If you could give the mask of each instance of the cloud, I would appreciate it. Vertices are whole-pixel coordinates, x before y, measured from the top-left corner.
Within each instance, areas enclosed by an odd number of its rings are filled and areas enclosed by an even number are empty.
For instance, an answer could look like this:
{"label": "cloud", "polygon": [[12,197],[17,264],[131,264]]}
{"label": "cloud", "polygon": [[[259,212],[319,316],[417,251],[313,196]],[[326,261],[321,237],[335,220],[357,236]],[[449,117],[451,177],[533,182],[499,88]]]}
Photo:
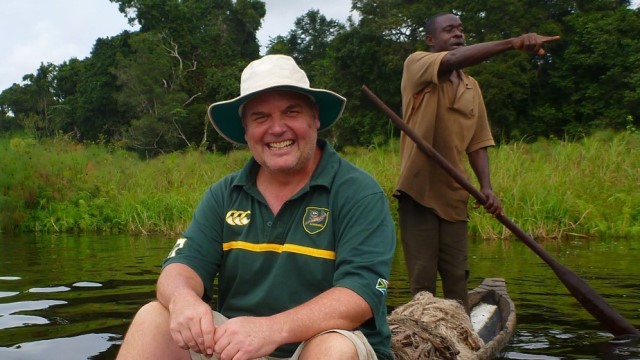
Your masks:
{"label": "cloud", "polygon": [[[2,48],[0,56],[0,92],[15,83],[20,83],[23,76],[27,74],[35,74],[41,63],[52,63],[58,65],[72,58],[83,59],[89,55],[96,40],[117,35],[124,30],[137,30],[128,25],[125,16],[118,11],[117,5],[107,0],[0,0],[0,34],[2,34]],[[328,18],[332,18],[344,22],[349,15],[351,0],[325,0],[321,1],[299,0],[265,0],[267,14],[257,35],[261,45],[266,46],[270,38],[280,35],[286,35],[293,26],[295,19],[313,8],[318,10]]]}
{"label": "cloud", "polygon": [[36,72],[41,63],[60,64],[74,57],[82,59],[88,56],[97,38],[117,35],[124,30],[132,30],[125,18],[117,9],[117,5],[106,0],[0,0],[0,32],[3,36],[2,53],[0,57],[0,92],[15,83],[20,83],[23,76]]}

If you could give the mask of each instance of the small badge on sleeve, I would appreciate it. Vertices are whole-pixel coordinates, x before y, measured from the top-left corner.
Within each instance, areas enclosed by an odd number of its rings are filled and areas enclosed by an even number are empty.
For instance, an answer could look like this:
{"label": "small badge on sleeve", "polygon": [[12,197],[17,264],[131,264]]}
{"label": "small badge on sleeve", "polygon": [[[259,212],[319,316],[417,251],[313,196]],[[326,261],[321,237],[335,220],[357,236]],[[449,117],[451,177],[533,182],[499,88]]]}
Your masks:
{"label": "small badge on sleeve", "polygon": [[386,294],[388,288],[389,282],[390,281],[380,278],[379,278],[377,282],[376,289],[381,292],[381,293]]}
{"label": "small badge on sleeve", "polygon": [[176,254],[178,250],[182,249],[185,245],[187,241],[187,238],[181,237],[176,242],[176,243],[170,252],[168,256],[168,258],[174,257]]}

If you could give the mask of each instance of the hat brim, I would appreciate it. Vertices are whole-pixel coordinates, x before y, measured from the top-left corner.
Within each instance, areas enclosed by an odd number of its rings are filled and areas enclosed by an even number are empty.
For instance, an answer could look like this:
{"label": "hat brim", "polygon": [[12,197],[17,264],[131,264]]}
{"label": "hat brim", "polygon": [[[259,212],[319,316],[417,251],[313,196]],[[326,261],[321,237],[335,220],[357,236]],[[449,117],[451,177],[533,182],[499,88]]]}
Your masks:
{"label": "hat brim", "polygon": [[262,92],[277,89],[296,91],[305,94],[314,98],[319,107],[319,118],[320,124],[319,131],[326,129],[333,125],[337,119],[341,116],[344,110],[346,102],[345,98],[333,92],[324,89],[304,88],[293,86],[278,86],[264,89],[259,92],[243,95],[231,100],[218,102],[209,106],[208,111],[208,115],[211,122],[220,135],[232,142],[238,144],[246,144],[245,135],[245,131],[239,113],[240,106],[253,97]]}

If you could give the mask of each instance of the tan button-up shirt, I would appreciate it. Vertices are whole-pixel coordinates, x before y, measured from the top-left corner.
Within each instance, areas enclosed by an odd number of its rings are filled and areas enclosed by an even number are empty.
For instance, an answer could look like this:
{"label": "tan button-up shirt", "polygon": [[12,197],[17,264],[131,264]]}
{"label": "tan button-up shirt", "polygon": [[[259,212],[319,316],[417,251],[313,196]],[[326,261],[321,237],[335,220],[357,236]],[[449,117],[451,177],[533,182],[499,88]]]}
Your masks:
{"label": "tan button-up shirt", "polygon": [[[460,80],[456,88],[448,77],[438,77],[438,66],[447,52],[432,53],[428,52],[417,52],[410,55],[405,61],[401,85],[403,114],[403,120],[441,155],[468,178],[464,162],[467,154],[484,147],[495,145],[489,125],[481,90],[476,80],[459,70]],[[403,192],[424,206],[431,208],[442,218],[451,221],[464,221],[468,220],[467,207],[469,194],[436,163],[423,154],[411,139],[403,133],[400,140],[401,170],[395,193]]]}

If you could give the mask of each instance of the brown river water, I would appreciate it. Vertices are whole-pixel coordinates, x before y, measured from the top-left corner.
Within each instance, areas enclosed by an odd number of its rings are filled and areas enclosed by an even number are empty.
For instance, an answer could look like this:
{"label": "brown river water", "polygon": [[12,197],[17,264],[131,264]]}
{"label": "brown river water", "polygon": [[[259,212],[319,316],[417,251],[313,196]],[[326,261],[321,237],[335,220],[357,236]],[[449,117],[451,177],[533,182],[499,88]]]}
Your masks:
{"label": "brown river water", "polygon": [[[171,249],[174,240],[158,237],[135,237],[120,235],[63,236],[41,235],[0,235],[0,360],[63,359],[114,359],[132,316],[139,307],[154,297],[154,285],[163,259]],[[506,279],[509,293],[517,308],[517,330],[500,359],[640,359],[640,344],[636,341],[616,341],[572,296],[548,266],[520,241],[487,241],[475,240],[470,243],[471,288],[487,277],[501,277]],[[559,242],[546,242],[542,245],[551,256],[581,277],[617,311],[635,327],[640,329],[640,239],[578,239]],[[389,306],[396,306],[408,300],[409,295],[403,258],[398,248],[389,289]]]}

